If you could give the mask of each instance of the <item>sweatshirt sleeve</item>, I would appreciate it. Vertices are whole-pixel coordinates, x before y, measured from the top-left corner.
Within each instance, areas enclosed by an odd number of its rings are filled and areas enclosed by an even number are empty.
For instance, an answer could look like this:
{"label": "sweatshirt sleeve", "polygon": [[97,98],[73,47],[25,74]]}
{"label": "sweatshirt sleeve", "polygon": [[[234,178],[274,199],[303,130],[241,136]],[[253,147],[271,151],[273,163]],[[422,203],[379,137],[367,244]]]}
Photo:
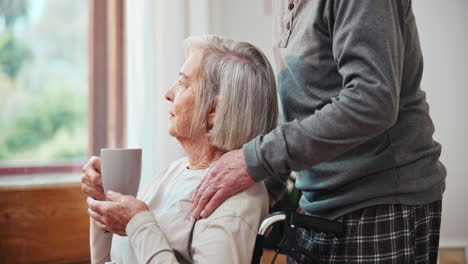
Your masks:
{"label": "sweatshirt sleeve", "polygon": [[102,264],[106,262],[110,261],[110,254],[112,239],[112,233],[107,234],[99,230],[94,220],[90,217],[90,242],[91,264]]}
{"label": "sweatshirt sleeve", "polygon": [[[250,263],[253,251],[253,247],[255,242],[256,233],[242,218],[235,216],[225,216],[212,219],[207,219],[200,224],[192,239],[191,252],[193,263]],[[139,213],[133,217],[126,227],[126,231],[131,244],[139,263],[146,264],[172,264],[179,263],[176,258],[164,234],[161,230],[153,213],[149,211]]]}
{"label": "sweatshirt sleeve", "polygon": [[161,230],[152,211],[145,211],[134,216],[127,225],[126,230],[130,243],[134,251],[139,263],[150,264],[162,263],[169,264],[179,263],[176,258],[164,234]]}
{"label": "sweatshirt sleeve", "polygon": [[285,123],[266,135],[257,137],[243,146],[244,157],[249,173],[255,181],[259,181],[273,175],[286,174],[292,171],[299,171],[332,159],[384,132],[397,121],[401,78],[403,62],[405,15],[400,1],[390,0],[365,0],[359,1],[337,0],[328,2],[334,12],[330,16],[327,26],[333,39],[332,49],[337,68],[343,79],[343,88],[337,97],[331,98],[331,102],[305,119]]}
{"label": "sweatshirt sleeve", "polygon": [[200,225],[202,227],[198,232],[194,232],[194,237],[192,240],[192,251],[193,263],[208,264],[222,263],[227,264],[234,264],[251,263],[256,236],[256,232],[239,216],[223,216],[212,219],[207,219],[209,221]]}

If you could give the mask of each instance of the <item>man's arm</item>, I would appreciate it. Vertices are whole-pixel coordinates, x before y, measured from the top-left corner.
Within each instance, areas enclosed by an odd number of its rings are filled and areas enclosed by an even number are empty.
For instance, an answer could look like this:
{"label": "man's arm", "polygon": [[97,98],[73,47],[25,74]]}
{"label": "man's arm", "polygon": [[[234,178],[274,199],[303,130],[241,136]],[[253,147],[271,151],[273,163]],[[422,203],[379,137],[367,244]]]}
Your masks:
{"label": "man's arm", "polygon": [[366,0],[358,1],[338,0],[333,2],[334,19],[330,33],[333,37],[333,51],[338,70],[343,78],[343,89],[337,97],[331,99],[331,102],[307,118],[283,124],[268,134],[256,138],[243,146],[242,151],[236,150],[226,153],[213,165],[211,170],[199,186],[195,195],[192,211],[195,218],[206,217],[228,197],[272,175],[284,174],[305,169],[334,158],[382,133],[394,124],[398,116],[400,85],[403,64],[404,32],[405,14],[398,5],[402,2],[393,0]]}
{"label": "man's arm", "polygon": [[330,160],[384,132],[397,121],[401,78],[403,63],[405,12],[397,6],[400,1],[388,0],[376,1],[372,0],[360,1],[335,1],[333,27],[330,32],[333,37],[333,51],[338,70],[343,78],[343,89],[337,97],[331,99],[330,103],[307,118],[283,124],[267,135],[258,137],[243,146],[246,165],[251,176],[257,181],[276,174],[283,174],[308,168],[325,161]]}

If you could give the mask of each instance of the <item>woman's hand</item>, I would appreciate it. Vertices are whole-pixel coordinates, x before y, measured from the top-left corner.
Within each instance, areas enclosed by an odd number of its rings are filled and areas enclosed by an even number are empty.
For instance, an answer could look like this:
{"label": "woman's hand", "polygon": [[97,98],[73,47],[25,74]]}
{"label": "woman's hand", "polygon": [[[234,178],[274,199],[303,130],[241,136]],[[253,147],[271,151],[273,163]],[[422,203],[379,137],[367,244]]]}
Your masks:
{"label": "woman's hand", "polygon": [[126,236],[126,227],[130,220],[137,214],[144,211],[149,211],[148,206],[143,202],[130,195],[125,195],[115,192],[109,191],[107,196],[110,201],[97,201],[91,198],[87,197],[88,209],[88,213],[96,222],[100,230],[104,231],[108,231],[121,236]]}
{"label": "woman's hand", "polygon": [[106,199],[104,192],[102,183],[101,170],[101,158],[94,156],[89,159],[86,165],[82,169],[83,173],[81,178],[82,186],[82,191],[89,196],[96,200],[105,201]]}

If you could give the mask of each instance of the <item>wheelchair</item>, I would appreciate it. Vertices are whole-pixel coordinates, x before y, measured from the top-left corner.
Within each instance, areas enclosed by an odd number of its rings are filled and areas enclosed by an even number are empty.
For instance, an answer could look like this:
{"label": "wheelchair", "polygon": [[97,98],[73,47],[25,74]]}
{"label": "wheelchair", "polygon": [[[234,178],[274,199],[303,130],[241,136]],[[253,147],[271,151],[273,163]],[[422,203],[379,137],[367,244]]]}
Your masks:
{"label": "wheelchair", "polygon": [[[308,263],[320,263],[317,257],[312,255],[305,249],[297,244],[296,239],[297,228],[302,228],[316,232],[324,232],[339,237],[344,235],[344,225],[340,222],[326,219],[314,216],[310,216],[297,213],[296,209],[287,209],[289,210],[272,213],[263,221],[257,234],[254,251],[253,253],[252,264],[259,264],[263,253],[263,249],[267,243],[272,244],[275,254],[271,263],[274,263],[278,254],[283,254],[298,260],[301,256],[301,255],[308,259]],[[274,228],[278,228],[278,229],[282,235],[280,239],[276,241],[269,241],[269,235]]]}

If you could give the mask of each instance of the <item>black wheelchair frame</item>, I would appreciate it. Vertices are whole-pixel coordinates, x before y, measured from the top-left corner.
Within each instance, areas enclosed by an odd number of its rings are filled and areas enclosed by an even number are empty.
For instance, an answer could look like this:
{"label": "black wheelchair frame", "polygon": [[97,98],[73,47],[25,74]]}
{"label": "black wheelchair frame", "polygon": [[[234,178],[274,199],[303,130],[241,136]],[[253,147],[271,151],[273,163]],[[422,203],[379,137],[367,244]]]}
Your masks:
{"label": "black wheelchair frame", "polygon": [[324,232],[339,237],[344,235],[344,225],[338,221],[330,220],[319,217],[300,214],[294,209],[290,209],[286,211],[276,212],[269,215],[262,223],[258,232],[253,253],[252,264],[259,264],[263,253],[263,248],[265,243],[272,228],[279,225],[283,226],[282,236],[279,242],[274,244],[275,255],[271,263],[275,262],[277,254],[281,253],[297,260],[303,255],[308,259],[308,263],[319,263],[318,258],[296,243],[297,228],[302,228],[316,232]]}

